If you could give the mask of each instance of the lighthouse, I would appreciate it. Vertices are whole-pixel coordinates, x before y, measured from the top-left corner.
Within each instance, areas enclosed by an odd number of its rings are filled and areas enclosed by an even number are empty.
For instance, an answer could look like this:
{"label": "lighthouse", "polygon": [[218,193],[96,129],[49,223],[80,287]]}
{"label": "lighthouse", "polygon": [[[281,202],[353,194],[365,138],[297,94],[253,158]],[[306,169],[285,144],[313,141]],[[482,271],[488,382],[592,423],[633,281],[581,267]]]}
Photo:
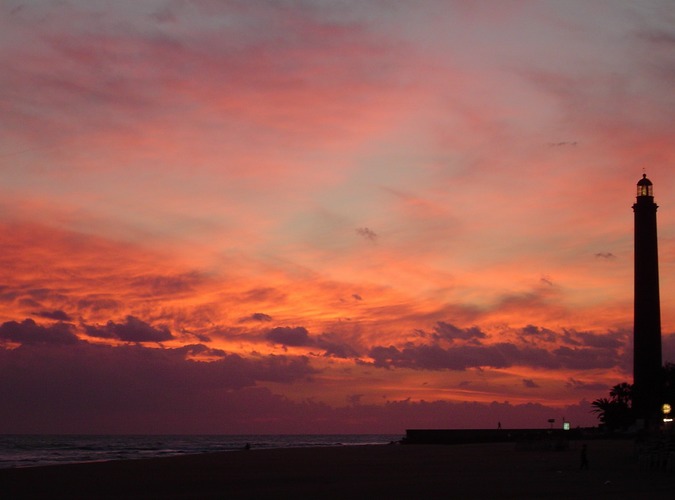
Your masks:
{"label": "lighthouse", "polygon": [[634,329],[633,333],[634,357],[633,374],[634,378],[633,395],[633,407],[637,421],[652,429],[658,425],[660,403],[662,360],[659,284],[656,211],[658,207],[654,201],[652,182],[644,175],[638,182],[636,202],[633,206],[634,214]]}

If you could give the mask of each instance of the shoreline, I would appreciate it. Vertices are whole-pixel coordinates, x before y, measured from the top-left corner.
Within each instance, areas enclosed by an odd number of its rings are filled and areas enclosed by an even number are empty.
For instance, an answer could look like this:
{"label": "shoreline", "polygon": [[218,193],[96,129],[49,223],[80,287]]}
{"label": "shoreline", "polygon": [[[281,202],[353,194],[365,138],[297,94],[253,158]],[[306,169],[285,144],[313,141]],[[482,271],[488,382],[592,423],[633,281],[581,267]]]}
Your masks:
{"label": "shoreline", "polygon": [[573,498],[577,497],[670,498],[675,487],[675,472],[640,470],[632,441],[608,441],[587,441],[589,470],[579,470],[581,442],[571,442],[570,449],[562,451],[517,450],[513,443],[438,445],[371,445],[248,450],[129,460],[118,460],[0,470],[0,498],[275,498],[292,495],[320,498],[345,498],[350,496],[376,498],[438,498],[450,496],[457,498]]}
{"label": "shoreline", "polygon": [[333,434],[327,435],[172,435],[75,435],[0,435],[0,469],[49,465],[56,465],[131,459],[144,459],[192,454],[238,451],[248,446],[257,449],[373,444],[384,444],[401,439],[401,435],[370,434],[358,435]]}

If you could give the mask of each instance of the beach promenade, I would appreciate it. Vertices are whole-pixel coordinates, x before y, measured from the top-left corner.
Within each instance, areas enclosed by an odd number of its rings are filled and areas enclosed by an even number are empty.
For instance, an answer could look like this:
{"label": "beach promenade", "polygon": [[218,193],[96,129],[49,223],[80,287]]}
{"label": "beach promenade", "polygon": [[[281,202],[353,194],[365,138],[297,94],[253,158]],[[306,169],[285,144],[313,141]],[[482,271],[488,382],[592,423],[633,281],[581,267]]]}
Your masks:
{"label": "beach promenade", "polygon": [[572,442],[565,451],[520,450],[512,443],[445,445],[392,445],[240,451],[143,460],[122,461],[0,470],[0,498],[301,498],[567,498],[672,498],[675,491],[675,472],[640,469],[632,441],[587,441],[589,470],[580,470],[581,442]]}

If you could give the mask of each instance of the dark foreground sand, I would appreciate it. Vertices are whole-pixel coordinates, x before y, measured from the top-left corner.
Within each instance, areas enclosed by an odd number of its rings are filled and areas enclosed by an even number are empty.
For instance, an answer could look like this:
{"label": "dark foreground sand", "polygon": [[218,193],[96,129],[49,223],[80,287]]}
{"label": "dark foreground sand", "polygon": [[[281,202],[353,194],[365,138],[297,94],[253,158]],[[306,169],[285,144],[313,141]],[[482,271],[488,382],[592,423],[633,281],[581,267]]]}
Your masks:
{"label": "dark foreground sand", "polygon": [[272,450],[256,450],[155,459],[0,470],[0,498],[343,498],[599,498],[675,498],[675,472],[640,470],[631,441],[588,441],[589,470],[580,470],[580,443],[572,443],[567,451],[518,451],[513,443],[458,445],[394,445]]}

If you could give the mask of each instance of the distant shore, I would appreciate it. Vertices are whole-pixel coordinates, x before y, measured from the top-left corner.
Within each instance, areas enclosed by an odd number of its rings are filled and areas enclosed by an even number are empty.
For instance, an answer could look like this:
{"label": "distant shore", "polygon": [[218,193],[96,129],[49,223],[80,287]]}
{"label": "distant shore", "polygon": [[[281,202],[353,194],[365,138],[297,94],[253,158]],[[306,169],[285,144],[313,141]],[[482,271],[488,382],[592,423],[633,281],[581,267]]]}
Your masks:
{"label": "distant shore", "polygon": [[513,443],[442,445],[377,445],[240,451],[153,459],[117,461],[0,470],[0,498],[7,498],[371,498],[672,498],[675,485],[675,471],[640,470],[632,441],[594,440],[587,442],[589,470],[580,470],[581,442],[572,442],[569,449],[561,451],[517,450]]}

